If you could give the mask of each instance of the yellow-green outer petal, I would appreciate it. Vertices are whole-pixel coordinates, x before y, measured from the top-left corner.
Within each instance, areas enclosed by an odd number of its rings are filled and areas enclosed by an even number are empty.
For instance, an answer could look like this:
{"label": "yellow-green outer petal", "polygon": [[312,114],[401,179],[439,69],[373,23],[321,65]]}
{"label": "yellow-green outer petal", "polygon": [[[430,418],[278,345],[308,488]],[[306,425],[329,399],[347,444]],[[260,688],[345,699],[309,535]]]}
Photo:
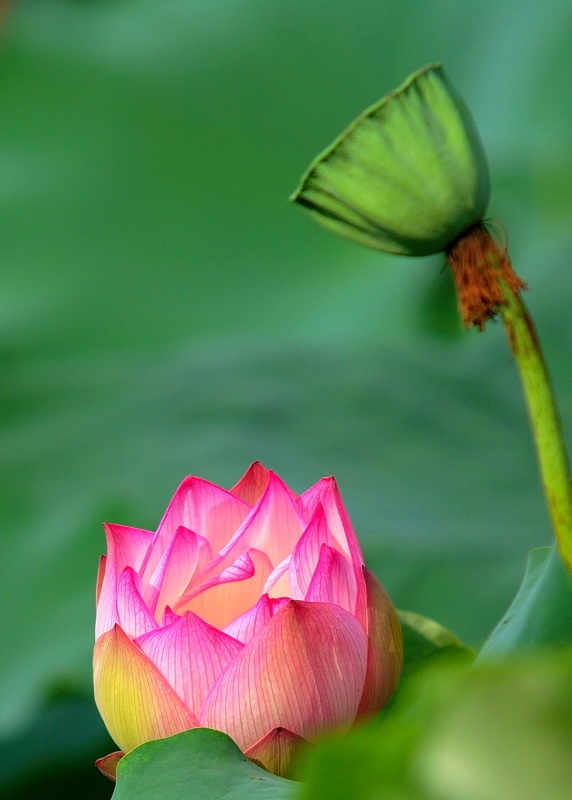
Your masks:
{"label": "yellow-green outer petal", "polygon": [[440,64],[431,64],[413,74],[396,90],[365,111],[311,164],[291,198],[305,207],[322,225],[353,241],[381,251],[411,256],[421,256],[442,251],[464,231],[483,218],[489,201],[490,191],[487,162],[475,123],[467,107],[449,83]]}
{"label": "yellow-green outer petal", "polygon": [[197,726],[199,722],[170,686],[162,675],[146,656],[129,638],[117,624],[97,640],[94,651],[94,684],[96,704],[110,734],[119,747],[126,753],[144,742],[169,736]]}

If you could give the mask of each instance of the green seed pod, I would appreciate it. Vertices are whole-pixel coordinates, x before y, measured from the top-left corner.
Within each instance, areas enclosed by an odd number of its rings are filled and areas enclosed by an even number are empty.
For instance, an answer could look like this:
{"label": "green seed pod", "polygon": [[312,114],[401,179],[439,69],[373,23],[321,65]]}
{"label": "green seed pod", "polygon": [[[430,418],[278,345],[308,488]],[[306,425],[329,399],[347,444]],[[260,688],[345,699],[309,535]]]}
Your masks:
{"label": "green seed pod", "polygon": [[361,114],[310,166],[290,199],[303,205],[324,226],[353,241],[381,251],[410,256],[422,256],[443,251],[464,232],[483,218],[489,201],[490,191],[487,161],[474,121],[467,107],[448,82],[440,64],[431,64],[414,73],[398,88]]}

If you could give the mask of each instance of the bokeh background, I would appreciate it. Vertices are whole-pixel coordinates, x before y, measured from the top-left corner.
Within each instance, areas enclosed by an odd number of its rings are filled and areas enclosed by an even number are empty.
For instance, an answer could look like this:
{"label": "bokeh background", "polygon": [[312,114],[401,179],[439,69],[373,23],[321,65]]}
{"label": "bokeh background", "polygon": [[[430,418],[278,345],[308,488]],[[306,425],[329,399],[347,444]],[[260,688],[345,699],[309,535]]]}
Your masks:
{"label": "bokeh background", "polygon": [[154,528],[179,481],[190,472],[230,487],[254,459],[260,459],[300,492],[325,474],[335,474],[369,563],[398,605],[436,618],[475,647],[484,640],[517,589],[528,549],[551,540],[520,388],[500,324],[481,335],[461,332],[443,257],[413,260],[382,256],[333,237],[286,201],[307,164],[360,111],[427,61],[443,60],[449,77],[471,106],[490,158],[494,192],[489,214],[506,226],[514,266],[531,287],[528,297],[549,360],[568,438],[572,428],[572,7],[567,0],[183,0],[14,0],[3,8],[0,66],[0,794],[13,800],[35,796],[109,798],[113,788],[91,765],[112,748],[93,706],[90,683],[96,564],[103,547],[102,520]]}

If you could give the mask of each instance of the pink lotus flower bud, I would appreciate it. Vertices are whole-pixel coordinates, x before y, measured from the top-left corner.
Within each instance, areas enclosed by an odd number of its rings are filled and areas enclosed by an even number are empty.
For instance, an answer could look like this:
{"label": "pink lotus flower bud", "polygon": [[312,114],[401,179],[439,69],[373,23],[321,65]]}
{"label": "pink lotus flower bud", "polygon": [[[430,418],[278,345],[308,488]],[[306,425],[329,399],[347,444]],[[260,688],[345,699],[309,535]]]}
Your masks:
{"label": "pink lotus flower bud", "polygon": [[[379,583],[364,567],[362,555],[333,478],[324,478],[298,497],[275,475],[256,462],[230,492],[196,477],[187,477],[174,494],[156,533],[119,525],[105,525],[108,553],[102,557],[98,576],[94,678],[96,703],[110,733],[124,753],[142,743],[202,725],[228,733],[248,757],[275,774],[286,775],[293,748],[302,740],[312,740],[331,729],[343,729],[381,709],[395,688],[402,666],[401,632],[393,606]],[[101,770],[113,776],[119,753],[98,761]]]}

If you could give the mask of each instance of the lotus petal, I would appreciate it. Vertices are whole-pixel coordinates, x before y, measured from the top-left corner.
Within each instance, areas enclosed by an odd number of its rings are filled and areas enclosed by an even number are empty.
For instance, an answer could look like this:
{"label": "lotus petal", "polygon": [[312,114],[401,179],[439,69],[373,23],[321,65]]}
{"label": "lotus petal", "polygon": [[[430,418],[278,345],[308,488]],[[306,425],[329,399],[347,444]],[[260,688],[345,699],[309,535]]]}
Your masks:
{"label": "lotus petal", "polygon": [[288,597],[276,598],[269,598],[268,594],[263,594],[255,605],[224,628],[224,632],[238,640],[244,643],[248,642],[272,617],[283,605],[289,601]]}
{"label": "lotus petal", "polygon": [[293,599],[304,599],[318,563],[322,545],[339,546],[330,531],[322,504],[318,502],[308,525],[295,547],[292,554],[290,568],[290,584]]}
{"label": "lotus petal", "polygon": [[197,586],[188,594],[184,596],[176,607],[178,614],[190,610],[212,625],[221,629],[256,603],[262,592],[265,583],[273,567],[266,554],[252,548],[237,559],[235,563],[217,575],[213,575]]}
{"label": "lotus petal", "polygon": [[383,707],[395,689],[401,673],[403,662],[403,646],[401,628],[394,608],[387,594],[374,575],[364,567],[363,570],[367,591],[368,627],[368,649],[366,678],[358,712],[359,716],[367,716],[375,713]]}
{"label": "lotus petal", "polygon": [[96,638],[112,628],[119,620],[117,608],[117,586],[118,578],[126,566],[131,566],[135,571],[139,570],[145,558],[154,536],[152,532],[120,525],[105,524],[104,529],[107,542],[107,555],[97,603],[96,624]]}
{"label": "lotus petal", "polygon": [[104,577],[106,568],[107,556],[102,554],[100,557],[96,581],[96,606],[99,601]]}
{"label": "lotus petal", "polygon": [[242,478],[230,489],[230,493],[243,500],[253,507],[256,504],[264,492],[268,484],[269,478],[269,471],[259,461],[255,461],[250,466]]}
{"label": "lotus petal", "polygon": [[334,727],[348,728],[354,719],[361,697],[366,668],[367,648],[366,634],[355,618],[338,606],[300,601],[287,602],[244,648],[217,680],[206,699],[200,717],[202,725],[222,730],[232,737],[243,751],[251,747],[275,727],[285,727],[300,736],[310,739]]}
{"label": "lotus petal", "polygon": [[305,515],[309,518],[315,513],[318,504],[322,505],[325,513],[329,529],[340,549],[350,560],[353,567],[357,590],[355,615],[365,627],[367,618],[366,592],[362,569],[364,562],[360,547],[342,500],[334,477],[329,477],[322,479],[300,496],[297,502]]}
{"label": "lotus petal", "polygon": [[157,619],[160,619],[166,605],[174,606],[188,587],[193,581],[193,577],[201,573],[212,559],[212,552],[209,542],[203,537],[180,525],[149,580],[145,595],[145,600]]}
{"label": "lotus petal", "polygon": [[156,536],[160,544],[158,551],[162,554],[180,526],[187,528],[206,538],[210,542],[213,554],[222,549],[252,509],[249,505],[229,492],[205,480],[190,476],[183,481],[175,493],[159,525]]}
{"label": "lotus petal", "polygon": [[131,567],[126,567],[123,571],[118,582],[117,597],[118,622],[122,629],[129,637],[134,638],[157,628],[157,623],[149,610],[142,597],[139,589],[140,579]]}
{"label": "lotus petal", "polygon": [[273,568],[281,563],[292,551],[306,524],[288,487],[270,470],[268,484],[260,499],[221,553],[224,564],[249,548],[254,548],[267,554],[271,562]]}
{"label": "lotus petal", "polygon": [[97,640],[94,650],[94,684],[96,704],[109,732],[114,740],[125,753],[144,742],[169,736],[197,726],[199,721],[184,704],[159,671],[119,626],[115,625],[113,629],[105,633]]}
{"label": "lotus petal", "polygon": [[245,752],[246,756],[255,763],[270,772],[282,777],[289,777],[294,752],[298,746],[306,740],[285,728],[278,727],[274,729]]}
{"label": "lotus petal", "polygon": [[113,781],[116,781],[116,771],[119,762],[124,755],[123,751],[115,751],[95,761],[95,765],[103,775]]}
{"label": "lotus petal", "polygon": [[340,606],[350,613],[354,614],[356,598],[356,586],[352,568],[346,558],[336,549],[327,545],[323,544],[321,548],[318,563],[304,599],[313,602],[329,602]]}
{"label": "lotus petal", "polygon": [[292,555],[288,555],[272,572],[269,576],[262,591],[272,597],[290,596],[289,569]]}
{"label": "lotus petal", "polygon": [[138,638],[135,642],[155,665],[191,711],[198,716],[206,695],[218,676],[243,647],[242,643],[205,622],[191,612],[186,612],[183,616],[167,627],[152,632]]}

